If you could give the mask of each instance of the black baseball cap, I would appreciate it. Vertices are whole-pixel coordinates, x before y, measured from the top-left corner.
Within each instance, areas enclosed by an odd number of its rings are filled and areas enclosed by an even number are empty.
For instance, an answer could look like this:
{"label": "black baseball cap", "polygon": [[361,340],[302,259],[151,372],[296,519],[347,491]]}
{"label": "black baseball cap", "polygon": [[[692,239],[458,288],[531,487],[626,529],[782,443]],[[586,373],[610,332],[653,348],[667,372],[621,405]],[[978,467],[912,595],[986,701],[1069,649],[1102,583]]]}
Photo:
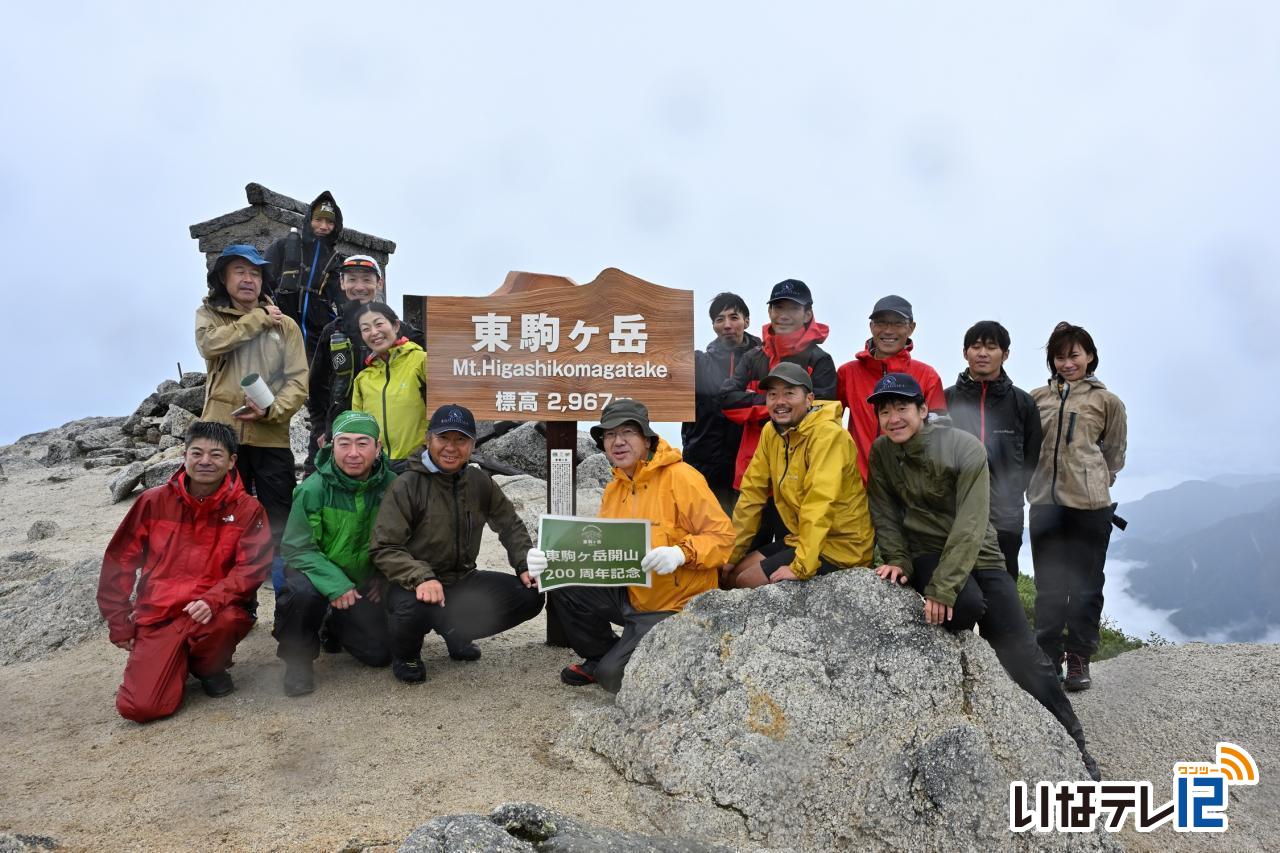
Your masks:
{"label": "black baseball cap", "polygon": [[476,437],[477,431],[474,417],[471,411],[464,407],[454,404],[447,404],[438,408],[432,415],[428,428],[428,433],[437,434],[452,431],[460,432],[473,439]]}
{"label": "black baseball cap", "polygon": [[868,319],[874,319],[879,313],[896,313],[909,322],[914,321],[911,303],[903,297],[895,295],[889,295],[877,301]]}
{"label": "black baseball cap", "polygon": [[882,377],[875,386],[873,392],[867,399],[868,404],[875,405],[889,398],[924,400],[924,394],[918,382],[910,375],[906,373],[889,373]]}
{"label": "black baseball cap", "polygon": [[771,303],[782,300],[790,300],[807,307],[813,304],[810,288],[802,281],[794,279],[788,279],[775,284],[772,289],[768,302]]}
{"label": "black baseball cap", "polygon": [[762,391],[767,391],[769,387],[778,381],[794,386],[802,387],[811,393],[813,392],[812,380],[808,371],[799,365],[791,362],[781,362],[771,371],[765,379],[760,382],[758,387]]}

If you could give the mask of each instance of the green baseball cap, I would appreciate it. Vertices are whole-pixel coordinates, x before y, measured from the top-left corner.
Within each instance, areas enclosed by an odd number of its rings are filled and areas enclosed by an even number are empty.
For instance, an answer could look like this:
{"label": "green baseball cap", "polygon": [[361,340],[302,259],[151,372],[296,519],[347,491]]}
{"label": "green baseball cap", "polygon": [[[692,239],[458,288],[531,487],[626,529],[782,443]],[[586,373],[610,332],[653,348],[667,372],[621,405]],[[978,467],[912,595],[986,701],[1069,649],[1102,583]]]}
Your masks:
{"label": "green baseball cap", "polygon": [[364,435],[378,439],[381,434],[377,420],[369,413],[358,411],[349,410],[341,413],[334,420],[330,431],[332,436],[336,438],[339,434],[355,434]]}

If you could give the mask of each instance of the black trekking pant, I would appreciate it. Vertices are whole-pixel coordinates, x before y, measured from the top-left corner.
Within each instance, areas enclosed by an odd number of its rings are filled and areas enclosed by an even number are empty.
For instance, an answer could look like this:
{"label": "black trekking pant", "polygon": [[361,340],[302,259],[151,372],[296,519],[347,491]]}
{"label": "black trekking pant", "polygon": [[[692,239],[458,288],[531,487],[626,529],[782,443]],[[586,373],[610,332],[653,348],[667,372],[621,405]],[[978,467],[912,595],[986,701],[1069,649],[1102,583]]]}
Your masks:
{"label": "black trekking pant", "polygon": [[[1058,672],[1036,643],[1017,594],[1016,586],[1006,571],[978,568],[970,573],[953,606],[953,618],[944,627],[954,632],[970,630],[977,625],[983,639],[992,647],[1004,669],[1019,686],[1054,715],[1083,750],[1083,729],[1058,679]],[[940,554],[926,554],[913,559],[912,586],[922,594],[938,565]]]}
{"label": "black trekking pant", "polygon": [[[639,612],[632,607],[627,587],[604,587],[576,586],[554,590],[557,613],[573,650],[590,664],[594,664],[594,676],[600,686],[610,693],[616,693],[620,689],[625,669],[641,638],[658,623],[673,615],[675,611]],[[621,639],[614,634],[614,623],[624,628]]]}
{"label": "black trekking pant", "polygon": [[1006,570],[1015,581],[1015,586],[1019,573],[1019,556],[1023,541],[1023,533],[1021,529],[1017,531],[1005,531],[997,530],[998,545],[1004,556]]}
{"label": "black trekking pant", "polygon": [[535,589],[529,589],[513,574],[476,570],[454,583],[444,586],[444,606],[420,602],[413,591],[394,583],[389,585],[386,601],[391,650],[394,657],[401,660],[412,660],[420,657],[425,635],[434,630],[444,638],[450,650],[457,649],[476,639],[494,635],[510,629],[537,616],[543,608],[545,597]]}
{"label": "black trekking pant", "polygon": [[272,534],[273,545],[278,554],[280,541],[291,509],[293,492],[296,486],[294,457],[290,448],[259,447],[248,445],[240,445],[237,457],[236,466],[245,489],[256,497],[266,511]]}
{"label": "black trekking pant", "polygon": [[1035,614],[1037,641],[1051,661],[1058,662],[1066,650],[1090,658],[1099,646],[1100,621],[1104,603],[1105,565],[1114,512],[1110,507],[1094,510],[1085,510],[1053,505],[1033,505],[1030,510],[1030,532],[1036,589]]}
{"label": "black trekking pant", "polygon": [[369,666],[382,667],[390,663],[390,650],[385,603],[372,601],[367,597],[368,583],[360,591],[363,596],[347,609],[330,608],[328,599],[318,591],[306,575],[293,569],[285,569],[286,582],[276,601],[274,636],[278,641],[277,657],[287,661],[314,660],[320,653],[319,633],[326,611],[330,611],[328,628],[340,641],[343,648],[359,661]]}

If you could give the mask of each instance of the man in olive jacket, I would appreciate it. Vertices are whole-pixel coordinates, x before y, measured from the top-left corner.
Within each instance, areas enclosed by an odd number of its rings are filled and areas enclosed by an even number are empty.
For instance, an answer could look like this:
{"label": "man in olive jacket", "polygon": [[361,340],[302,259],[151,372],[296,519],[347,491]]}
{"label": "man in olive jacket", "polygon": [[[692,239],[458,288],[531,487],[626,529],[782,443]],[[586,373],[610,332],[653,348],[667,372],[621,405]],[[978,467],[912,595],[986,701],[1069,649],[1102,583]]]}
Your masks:
{"label": "man in olive jacket", "polygon": [[[477,660],[481,653],[473,640],[496,634],[536,617],[545,602],[527,571],[527,553],[533,545],[527,530],[500,487],[480,468],[468,465],[477,431],[471,411],[457,405],[445,405],[436,410],[429,423],[425,446],[410,453],[409,469],[400,475],[385,494],[370,540],[370,552],[375,566],[390,582],[386,600],[394,677],[405,683],[421,683],[426,677],[421,651],[424,635],[433,629],[443,636],[453,660]],[[517,576],[476,569],[484,524],[497,532]]]}
{"label": "man in olive jacket", "polygon": [[928,407],[920,384],[907,373],[890,373],[880,380],[866,401],[876,409],[882,435],[871,445],[868,502],[883,562],[875,572],[892,583],[909,584],[924,597],[924,621],[955,631],[970,630],[976,625],[1012,679],[1057,718],[1076,742],[1091,779],[1100,779],[1096,763],[1087,751],[1083,730],[1050,662],[1035,642],[989,519],[990,489],[987,459],[982,443],[965,431],[928,423]]}

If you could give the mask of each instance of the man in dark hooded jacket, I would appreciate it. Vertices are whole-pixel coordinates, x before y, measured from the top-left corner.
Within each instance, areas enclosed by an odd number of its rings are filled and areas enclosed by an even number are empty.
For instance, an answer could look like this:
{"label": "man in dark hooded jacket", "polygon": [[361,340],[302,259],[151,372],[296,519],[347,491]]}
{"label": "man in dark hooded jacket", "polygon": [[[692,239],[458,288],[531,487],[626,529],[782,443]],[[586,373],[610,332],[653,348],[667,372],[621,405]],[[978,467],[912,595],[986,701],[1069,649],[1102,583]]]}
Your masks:
{"label": "man in dark hooded jacket", "polygon": [[269,294],[285,314],[295,320],[302,331],[307,359],[312,358],[323,327],[337,316],[337,306],[344,301],[338,282],[338,270],[344,257],[335,250],[343,232],[342,213],[330,191],[323,191],[312,203],[300,235],[291,234],[277,240],[267,250]]}
{"label": "man in dark hooded jacket", "polygon": [[975,436],[984,444],[988,459],[991,483],[990,515],[1008,571],[1016,581],[1019,571],[1018,557],[1023,542],[1025,495],[1032,475],[1038,464],[1042,441],[1042,425],[1037,405],[1027,392],[1015,386],[1004,369],[1010,350],[1010,335],[1003,325],[995,321],[980,321],[967,331],[964,338],[964,356],[969,366],[945,392],[948,410],[954,426]]}
{"label": "man in dark hooded jacket", "polygon": [[719,392],[725,381],[734,375],[737,364],[744,355],[761,344],[760,339],[746,332],[751,318],[744,299],[736,294],[725,292],[713,298],[709,312],[716,338],[702,351],[695,352],[695,421],[684,423],[682,429],[682,458],[703,475],[726,513],[731,515],[738,493],[734,486],[736,457],[742,434],[742,426],[728,420],[723,414],[719,400]]}

